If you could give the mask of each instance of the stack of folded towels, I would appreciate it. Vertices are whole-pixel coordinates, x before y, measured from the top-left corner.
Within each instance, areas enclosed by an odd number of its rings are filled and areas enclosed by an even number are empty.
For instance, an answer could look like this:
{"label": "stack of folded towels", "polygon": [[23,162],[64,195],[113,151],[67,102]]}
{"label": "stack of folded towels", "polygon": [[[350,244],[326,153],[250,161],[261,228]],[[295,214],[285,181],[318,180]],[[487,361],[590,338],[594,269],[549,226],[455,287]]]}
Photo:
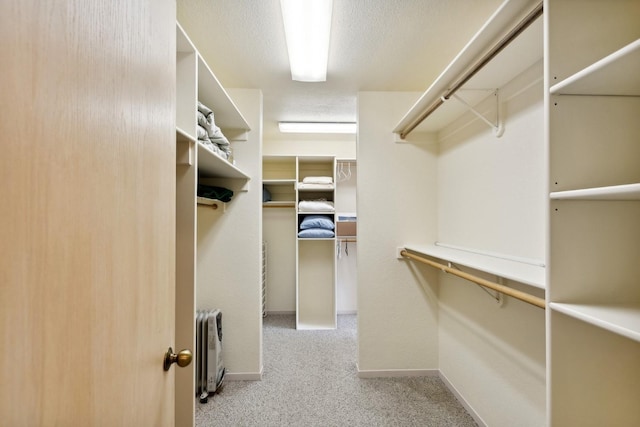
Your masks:
{"label": "stack of folded towels", "polygon": [[333,189],[333,178],[325,176],[309,176],[304,178],[302,182],[298,184],[298,190],[329,190]]}
{"label": "stack of folded towels", "polygon": [[215,123],[213,111],[203,104],[198,101],[197,122],[198,120],[197,133],[197,137],[199,142],[216,154],[229,161],[232,156],[232,152],[229,141],[223,134],[219,127]]}
{"label": "stack of folded towels", "polygon": [[334,228],[335,226],[332,217],[328,215],[306,215],[302,220],[299,227],[298,237],[303,238],[333,238],[335,235]]}

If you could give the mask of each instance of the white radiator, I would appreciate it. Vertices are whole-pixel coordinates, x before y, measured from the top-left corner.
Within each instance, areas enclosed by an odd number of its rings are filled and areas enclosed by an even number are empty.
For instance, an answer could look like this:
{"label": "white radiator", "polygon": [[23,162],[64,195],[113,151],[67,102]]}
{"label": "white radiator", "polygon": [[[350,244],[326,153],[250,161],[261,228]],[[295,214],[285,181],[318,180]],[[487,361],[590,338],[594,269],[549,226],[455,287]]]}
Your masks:
{"label": "white radiator", "polygon": [[204,310],[196,312],[196,394],[199,398],[201,403],[206,403],[210,394],[214,393],[222,386],[225,374],[225,370],[222,355],[222,312],[217,308],[216,310]]}

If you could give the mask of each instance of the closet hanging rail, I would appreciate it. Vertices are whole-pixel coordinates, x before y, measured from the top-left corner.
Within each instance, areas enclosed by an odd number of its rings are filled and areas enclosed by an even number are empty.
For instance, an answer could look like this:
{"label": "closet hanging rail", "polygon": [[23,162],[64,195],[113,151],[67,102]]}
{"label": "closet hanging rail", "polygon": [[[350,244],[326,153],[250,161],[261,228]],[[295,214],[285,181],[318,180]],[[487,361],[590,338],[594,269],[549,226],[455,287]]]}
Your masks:
{"label": "closet hanging rail", "polygon": [[405,126],[399,133],[401,138],[403,139],[418,126],[447,100],[479,71],[496,56],[534,22],[543,12],[543,3],[541,2],[501,39],[483,56],[474,64],[439,97],[412,121]]}
{"label": "closet hanging rail", "polygon": [[506,286],[486,280],[481,278],[450,267],[445,265],[414,254],[404,249],[400,253],[401,256],[412,259],[457,276],[482,286],[512,297],[541,308],[546,309],[546,304],[544,299],[543,299],[515,289],[510,288]]}

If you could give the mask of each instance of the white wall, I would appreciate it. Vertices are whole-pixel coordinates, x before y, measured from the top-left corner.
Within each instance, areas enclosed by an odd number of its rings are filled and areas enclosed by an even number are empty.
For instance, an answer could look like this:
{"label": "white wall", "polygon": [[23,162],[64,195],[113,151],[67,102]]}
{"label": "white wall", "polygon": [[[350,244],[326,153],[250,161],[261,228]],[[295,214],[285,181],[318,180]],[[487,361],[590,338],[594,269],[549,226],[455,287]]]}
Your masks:
{"label": "white wall", "polygon": [[[240,89],[227,89],[230,95],[250,125],[249,140],[232,143],[237,166],[252,177],[247,186],[248,191],[244,191],[233,182],[225,183],[236,193],[224,212],[206,207],[198,207],[197,285],[196,304],[198,309],[209,308],[221,308],[223,315],[223,358],[230,378],[259,379],[262,368],[262,301],[261,297],[262,191],[261,179],[262,169],[261,141],[262,137],[262,94],[260,90]],[[219,185],[221,181],[213,181]]]}
{"label": "white wall", "polygon": [[[543,127],[543,107],[542,64],[538,64],[500,90],[504,103],[505,133],[498,139],[487,126],[478,120],[469,122],[471,115],[465,116],[441,133],[452,135],[441,141],[438,162],[438,241],[461,246],[540,260],[545,260],[546,170]],[[439,346],[441,371],[488,426],[539,426],[545,423],[545,325],[544,310],[508,298],[503,307],[498,306],[484,291],[466,281],[441,273],[440,281]],[[524,285],[507,284],[544,298],[544,292]],[[454,130],[465,125],[464,130],[451,134]],[[497,280],[492,276],[484,275],[490,280]]]}
{"label": "white wall", "polygon": [[314,156],[334,156],[337,158],[356,159],[356,142],[354,137],[350,136],[328,136],[319,139],[317,135],[299,136],[284,135],[279,139],[274,139],[264,140],[263,145],[263,155],[268,156],[303,156],[307,155]]}
{"label": "white wall", "polygon": [[[442,131],[439,140],[438,173],[438,241],[445,243],[540,260],[544,262],[545,232],[544,220],[546,197],[546,177],[543,128],[542,89],[542,60],[500,90],[505,128],[503,136],[495,137],[489,127],[470,113],[465,115]],[[483,105],[493,111],[495,103],[491,100]]]}
{"label": "white wall", "polygon": [[386,375],[395,370],[422,370],[438,368],[437,305],[437,275],[433,271],[396,259],[396,247],[412,242],[434,241],[436,236],[436,174],[437,147],[433,144],[397,144],[393,142],[392,129],[418,97],[418,93],[362,92],[358,95],[358,184],[357,202],[358,224],[358,367],[361,373]]}

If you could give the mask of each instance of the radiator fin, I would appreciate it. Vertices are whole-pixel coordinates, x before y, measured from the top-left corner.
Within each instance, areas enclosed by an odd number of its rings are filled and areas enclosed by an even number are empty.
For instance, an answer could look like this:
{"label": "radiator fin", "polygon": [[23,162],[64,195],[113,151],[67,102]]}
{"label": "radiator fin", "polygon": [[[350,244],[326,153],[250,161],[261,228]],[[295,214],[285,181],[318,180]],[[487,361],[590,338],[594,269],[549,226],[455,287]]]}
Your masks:
{"label": "radiator fin", "polygon": [[199,310],[196,314],[196,394],[200,399],[200,403],[206,403],[209,396],[219,390],[223,383],[225,371],[222,355],[222,312],[218,309],[213,310]]}

